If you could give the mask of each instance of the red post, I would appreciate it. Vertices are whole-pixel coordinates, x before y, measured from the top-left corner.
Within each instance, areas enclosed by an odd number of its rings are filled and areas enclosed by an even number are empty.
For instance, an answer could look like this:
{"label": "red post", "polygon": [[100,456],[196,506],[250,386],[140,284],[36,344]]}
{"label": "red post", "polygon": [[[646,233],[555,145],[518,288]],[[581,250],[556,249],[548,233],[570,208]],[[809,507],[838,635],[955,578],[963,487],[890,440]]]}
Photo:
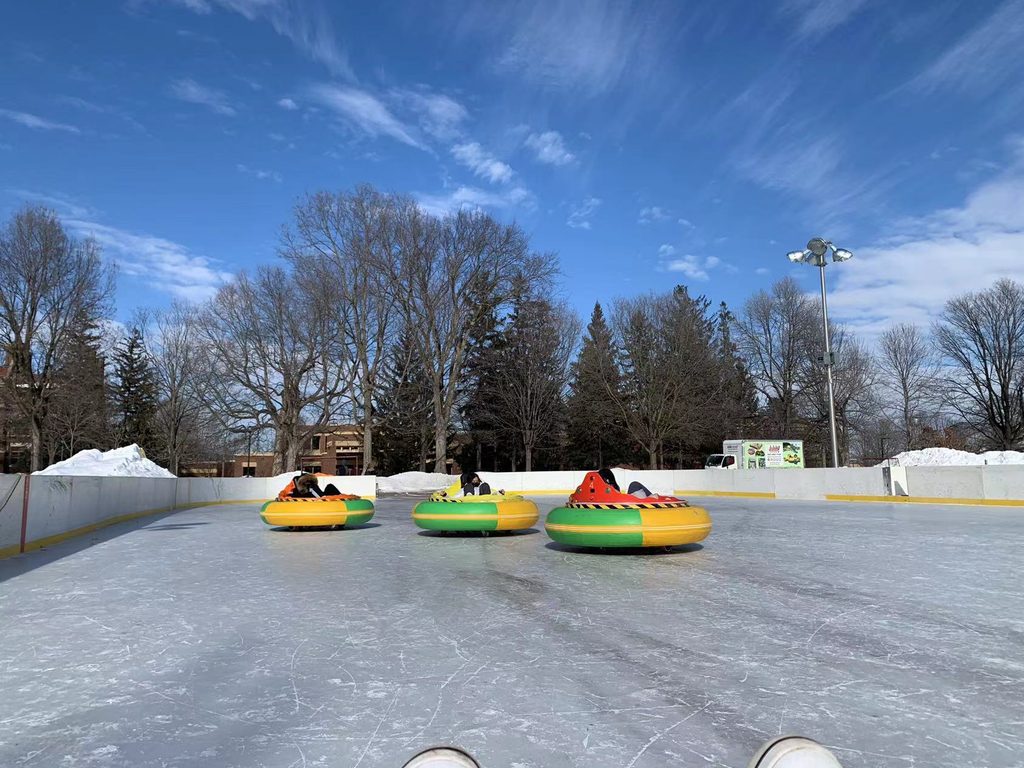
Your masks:
{"label": "red post", "polygon": [[20,542],[20,553],[26,552],[26,542],[28,515],[30,492],[30,474],[24,474],[23,501],[21,529]]}

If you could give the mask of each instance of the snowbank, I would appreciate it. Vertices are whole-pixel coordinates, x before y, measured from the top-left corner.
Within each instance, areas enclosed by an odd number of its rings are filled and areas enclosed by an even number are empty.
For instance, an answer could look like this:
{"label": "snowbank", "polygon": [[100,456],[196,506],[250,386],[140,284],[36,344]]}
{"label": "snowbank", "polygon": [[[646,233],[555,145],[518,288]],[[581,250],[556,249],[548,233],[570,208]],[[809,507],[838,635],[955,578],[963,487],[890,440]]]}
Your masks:
{"label": "snowbank", "polygon": [[146,458],[144,451],[137,444],[132,445],[104,452],[97,449],[84,450],[65,460],[54,464],[33,474],[42,475],[69,476],[101,476],[174,478],[173,474]]}
{"label": "snowbank", "polygon": [[432,492],[446,488],[455,481],[458,477],[439,473],[406,472],[388,477],[377,477],[377,488],[379,493],[415,493]]}
{"label": "snowbank", "polygon": [[[892,457],[889,462],[894,466],[960,466],[995,465],[1017,465],[1024,464],[1024,452],[1012,451],[991,451],[979,454],[946,448],[933,447],[924,449],[904,452]],[[880,466],[886,463],[882,462]]]}

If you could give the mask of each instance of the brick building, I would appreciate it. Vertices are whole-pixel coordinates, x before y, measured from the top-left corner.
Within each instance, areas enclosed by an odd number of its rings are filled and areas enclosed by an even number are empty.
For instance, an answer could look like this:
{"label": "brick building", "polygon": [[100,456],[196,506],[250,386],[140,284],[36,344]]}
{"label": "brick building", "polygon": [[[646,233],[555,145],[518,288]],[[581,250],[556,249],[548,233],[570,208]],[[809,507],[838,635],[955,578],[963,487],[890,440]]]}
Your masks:
{"label": "brick building", "polygon": [[[317,430],[308,438],[299,457],[299,467],[305,472],[319,472],[332,475],[363,474],[362,431],[359,425],[332,425]],[[235,455],[222,461],[193,462],[182,466],[179,475],[184,476],[227,477],[267,477],[273,475],[273,456],[271,452],[254,451]]]}

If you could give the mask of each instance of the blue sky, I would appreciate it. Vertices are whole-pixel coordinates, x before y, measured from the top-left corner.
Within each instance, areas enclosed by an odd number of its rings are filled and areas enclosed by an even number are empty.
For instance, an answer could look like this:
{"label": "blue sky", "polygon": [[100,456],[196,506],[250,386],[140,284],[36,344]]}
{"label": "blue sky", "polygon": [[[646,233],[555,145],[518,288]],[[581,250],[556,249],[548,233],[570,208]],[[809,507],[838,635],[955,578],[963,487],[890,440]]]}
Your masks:
{"label": "blue sky", "polygon": [[831,271],[834,314],[870,336],[891,320],[926,322],[954,292],[986,286],[999,275],[1024,278],[1024,1],[867,0],[689,1],[560,0],[334,3],[318,0],[129,0],[102,2],[35,1],[5,4],[0,35],[0,216],[31,200],[49,204],[80,234],[92,234],[121,266],[117,315],[125,319],[136,306],[207,297],[235,271],[275,259],[279,232],[297,198],[308,190],[348,188],[362,182],[413,195],[431,211],[477,206],[522,224],[537,250],[560,253],[566,292],[584,315],[595,300],[667,288],[679,281],[737,308],[750,293],[789,273],[814,291],[817,274],[788,264],[784,255],[818,233],[854,250],[857,258]]}

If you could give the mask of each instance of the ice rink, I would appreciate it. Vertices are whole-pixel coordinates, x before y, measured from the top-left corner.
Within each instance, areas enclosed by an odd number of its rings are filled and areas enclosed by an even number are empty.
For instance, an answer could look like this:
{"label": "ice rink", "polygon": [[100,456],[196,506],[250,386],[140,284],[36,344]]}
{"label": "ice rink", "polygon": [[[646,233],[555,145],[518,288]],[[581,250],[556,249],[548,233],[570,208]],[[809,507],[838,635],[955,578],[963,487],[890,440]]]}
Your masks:
{"label": "ice rink", "polygon": [[[361,529],[326,532],[279,532],[262,525],[255,506],[213,507],[135,521],[0,563],[0,767],[156,766],[307,768],[397,767],[418,748],[435,743],[460,743],[490,768],[744,766],[758,744],[777,733],[802,732],[831,746],[846,766],[1022,766],[1024,756],[1024,509],[706,499],[716,527],[704,544],[659,554],[596,554],[557,548],[541,530],[519,535],[456,538],[418,532],[410,520],[412,497],[379,498],[375,521]],[[544,497],[542,513],[557,502]]]}

